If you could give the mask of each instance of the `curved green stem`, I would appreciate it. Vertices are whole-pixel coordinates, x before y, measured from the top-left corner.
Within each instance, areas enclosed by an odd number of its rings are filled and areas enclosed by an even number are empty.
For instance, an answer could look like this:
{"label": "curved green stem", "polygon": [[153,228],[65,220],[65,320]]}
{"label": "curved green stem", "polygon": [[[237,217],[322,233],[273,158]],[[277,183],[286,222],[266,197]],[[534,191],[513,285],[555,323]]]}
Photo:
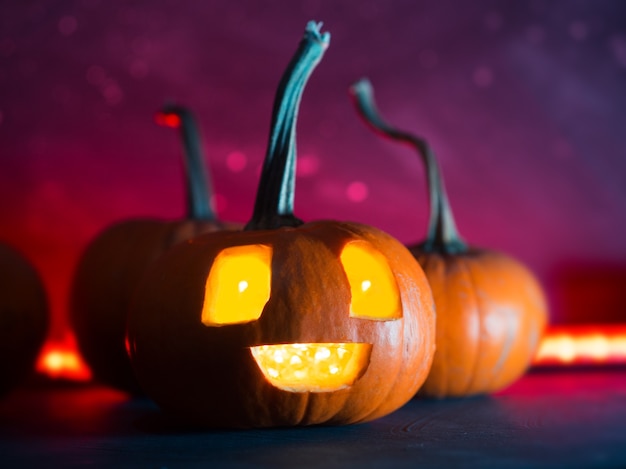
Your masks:
{"label": "curved green stem", "polygon": [[350,93],[359,114],[370,127],[379,134],[387,138],[407,144],[414,148],[422,158],[426,168],[430,205],[430,216],[426,239],[421,245],[421,249],[428,252],[439,252],[451,254],[467,251],[467,246],[458,233],[437,160],[434,153],[427,142],[423,139],[410,133],[399,130],[386,123],[381,117],[376,107],[372,85],[367,79],[362,79],[351,86]]}
{"label": "curved green stem", "polygon": [[176,126],[180,129],[184,150],[184,163],[186,182],[187,218],[197,220],[217,221],[217,217],[213,202],[213,189],[205,165],[205,157],[199,132],[194,116],[186,107],[166,103],[161,112],[166,116],[177,116],[181,122]]}
{"label": "curved green stem", "polygon": [[308,22],[304,36],[295,54],[282,77],[278,87],[274,103],[269,141],[255,202],[254,212],[245,229],[250,230],[273,229],[285,226],[297,226],[304,223],[293,215],[295,182],[296,156],[295,132],[298,110],[304,88],[312,72],[321,59],[329,43],[330,37],[328,33],[320,34],[321,23]]}

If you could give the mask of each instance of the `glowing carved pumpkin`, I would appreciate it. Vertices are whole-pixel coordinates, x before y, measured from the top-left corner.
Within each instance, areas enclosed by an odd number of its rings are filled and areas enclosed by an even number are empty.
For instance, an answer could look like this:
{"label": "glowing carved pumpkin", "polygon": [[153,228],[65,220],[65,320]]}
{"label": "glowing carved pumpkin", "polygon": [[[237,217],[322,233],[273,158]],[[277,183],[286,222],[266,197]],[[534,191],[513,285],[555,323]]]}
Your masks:
{"label": "glowing carved pumpkin", "polygon": [[241,226],[221,222],[217,217],[211,201],[212,192],[208,179],[205,174],[204,157],[196,124],[192,114],[184,107],[168,105],[157,116],[157,122],[180,128],[184,146],[187,198],[187,216],[181,220],[137,219],[126,220],[109,227],[92,240],[82,255],[76,270],[72,287],[70,318],[82,354],[91,368],[96,380],[120,389],[136,393],[140,392],[130,365],[125,344],[126,321],[129,303],[133,291],[141,276],[149,265],[172,245],[201,233],[225,229],[235,229]]}
{"label": "glowing carved pumpkin", "polygon": [[254,427],[356,423],[381,417],[405,404],[421,385],[430,366],[434,350],[434,315],[432,295],[422,270],[406,248],[394,238],[374,228],[360,224],[331,221],[304,223],[293,216],[295,161],[295,117],[305,83],[328,45],[328,34],[321,35],[315,22],[309,24],[300,47],[283,77],[277,93],[269,145],[252,218],[243,232],[211,233],[180,244],[163,256],[143,279],[137,291],[130,314],[128,332],[131,359],[143,388],[169,415],[197,425],[216,427]]}
{"label": "glowing carved pumpkin", "polygon": [[44,286],[37,272],[27,259],[12,248],[4,244],[0,244],[0,395],[4,394],[19,384],[21,380],[34,371],[34,362],[45,339],[48,327],[49,315],[47,297]]}
{"label": "glowing carved pumpkin", "polygon": [[493,392],[506,387],[525,372],[536,352],[547,321],[547,306],[541,286],[530,271],[516,260],[497,252],[467,246],[458,235],[436,159],[427,142],[409,133],[396,130],[381,119],[375,106],[371,84],[363,79],[351,88],[356,106],[366,123],[383,136],[406,143],[417,149],[425,162],[428,179],[431,212],[427,238],[424,242],[409,248],[424,269],[432,288],[437,310],[437,348],[432,368],[424,385],[420,390],[420,395],[435,397],[456,397]]}

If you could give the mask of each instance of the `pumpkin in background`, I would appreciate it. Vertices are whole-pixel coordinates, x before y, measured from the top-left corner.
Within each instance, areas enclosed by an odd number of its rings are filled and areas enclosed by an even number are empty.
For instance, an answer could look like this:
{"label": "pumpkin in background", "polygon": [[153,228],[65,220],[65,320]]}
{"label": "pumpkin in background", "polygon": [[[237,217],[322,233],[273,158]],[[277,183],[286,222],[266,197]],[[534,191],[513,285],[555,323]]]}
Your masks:
{"label": "pumpkin in background", "polygon": [[49,311],[46,291],[39,274],[28,260],[14,249],[5,244],[0,244],[0,395],[4,395],[16,386],[30,374],[34,372],[34,364],[46,337],[49,321]]}
{"label": "pumpkin in background", "polygon": [[382,136],[408,144],[416,149],[425,162],[430,202],[430,219],[426,240],[409,248],[423,268],[432,288],[437,312],[437,347],[432,368],[419,395],[433,397],[460,397],[497,391],[512,383],[525,372],[536,352],[547,322],[547,306],[543,290],[533,274],[520,262],[499,252],[468,246],[458,234],[436,158],[427,142],[409,133],[397,130],[383,121],[377,111],[370,82],[362,79],[351,87],[351,91],[357,110],[366,123]]}
{"label": "pumpkin in background", "polygon": [[131,360],[143,389],[171,418],[197,426],[236,428],[355,423],[371,420],[392,412],[410,400],[425,378],[434,353],[435,323],[432,295],[420,265],[399,241],[373,227],[354,223],[327,221],[304,223],[293,215],[295,167],[295,130],[297,110],[306,81],[322,56],[330,37],[320,33],[318,24],[311,22],[278,87],[267,152],[252,217],[244,231],[205,234],[175,247],[158,260],[139,285],[130,311],[128,333]]}
{"label": "pumpkin in background", "polygon": [[108,227],[92,240],[82,254],[75,272],[71,290],[70,319],[81,353],[92,370],[95,380],[119,389],[135,393],[140,393],[129,362],[125,342],[125,335],[128,306],[133,291],[141,276],[148,266],[172,245],[201,233],[219,230],[240,228],[239,225],[223,223],[217,217],[212,204],[212,192],[204,165],[205,158],[195,120],[190,111],[180,106],[168,105],[156,116],[159,123],[179,128],[184,145],[184,159],[186,175],[187,213],[183,219],[170,221],[148,218],[141,218],[126,220]]}

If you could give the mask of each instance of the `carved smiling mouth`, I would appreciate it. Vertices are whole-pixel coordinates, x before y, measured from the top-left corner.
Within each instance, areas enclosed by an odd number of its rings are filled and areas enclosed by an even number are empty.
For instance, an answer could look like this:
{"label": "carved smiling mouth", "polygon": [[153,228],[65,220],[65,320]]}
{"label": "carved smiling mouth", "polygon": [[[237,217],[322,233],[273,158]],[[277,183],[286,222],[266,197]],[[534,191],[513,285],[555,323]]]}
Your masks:
{"label": "carved smiling mouth", "polygon": [[276,388],[292,392],[331,392],[350,387],[366,371],[370,360],[372,345],[363,343],[299,343],[293,344],[263,345],[249,348],[257,364],[267,380]]}

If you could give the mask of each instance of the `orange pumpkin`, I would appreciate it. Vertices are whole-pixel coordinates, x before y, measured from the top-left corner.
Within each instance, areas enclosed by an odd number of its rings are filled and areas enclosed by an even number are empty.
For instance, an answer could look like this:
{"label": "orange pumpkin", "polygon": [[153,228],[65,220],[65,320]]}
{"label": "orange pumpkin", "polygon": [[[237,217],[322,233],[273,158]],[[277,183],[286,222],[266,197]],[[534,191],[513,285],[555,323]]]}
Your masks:
{"label": "orange pumpkin", "polygon": [[81,353],[90,367],[96,380],[105,384],[134,393],[140,393],[129,362],[125,342],[126,321],[129,303],[133,291],[141,276],[150,264],[173,245],[201,233],[239,227],[239,225],[223,223],[217,217],[211,201],[211,189],[205,173],[204,160],[199,134],[193,115],[184,107],[167,105],[157,116],[159,122],[179,127],[184,145],[187,198],[187,214],[183,219],[170,221],[150,218],[125,220],[107,228],[91,241],[81,256],[75,273],[71,291],[70,318]]}
{"label": "orange pumpkin", "polygon": [[437,312],[437,348],[432,368],[426,381],[420,391],[420,395],[434,397],[457,397],[498,391],[519,378],[526,370],[535,354],[546,325],[548,316],[544,292],[533,274],[517,260],[495,251],[468,246],[458,234],[435,155],[426,141],[409,133],[395,129],[381,119],[375,106],[371,84],[365,79],[352,86],[351,91],[358,111],[365,122],[379,134],[414,147],[424,160],[428,181],[430,201],[430,220],[426,240],[409,248],[424,270],[432,288]]}
{"label": "orange pumpkin", "polygon": [[328,45],[328,34],[320,34],[318,24],[309,23],[302,41],[279,86],[274,107],[270,140],[251,221],[242,232],[210,233],[178,245],[158,260],[137,289],[129,319],[128,334],[131,360],[142,387],[169,416],[199,426],[236,428],[355,423],[375,419],[398,409],[411,398],[425,379],[434,351],[435,320],[431,290],[419,265],[402,243],[375,228],[355,223],[328,221],[304,223],[293,215],[295,164],[295,128],[297,109],[306,81]]}
{"label": "orange pumpkin", "polygon": [[34,371],[34,363],[45,339],[48,328],[49,318],[48,302],[45,288],[38,273],[28,260],[14,249],[4,244],[0,244],[0,395],[7,393]]}

